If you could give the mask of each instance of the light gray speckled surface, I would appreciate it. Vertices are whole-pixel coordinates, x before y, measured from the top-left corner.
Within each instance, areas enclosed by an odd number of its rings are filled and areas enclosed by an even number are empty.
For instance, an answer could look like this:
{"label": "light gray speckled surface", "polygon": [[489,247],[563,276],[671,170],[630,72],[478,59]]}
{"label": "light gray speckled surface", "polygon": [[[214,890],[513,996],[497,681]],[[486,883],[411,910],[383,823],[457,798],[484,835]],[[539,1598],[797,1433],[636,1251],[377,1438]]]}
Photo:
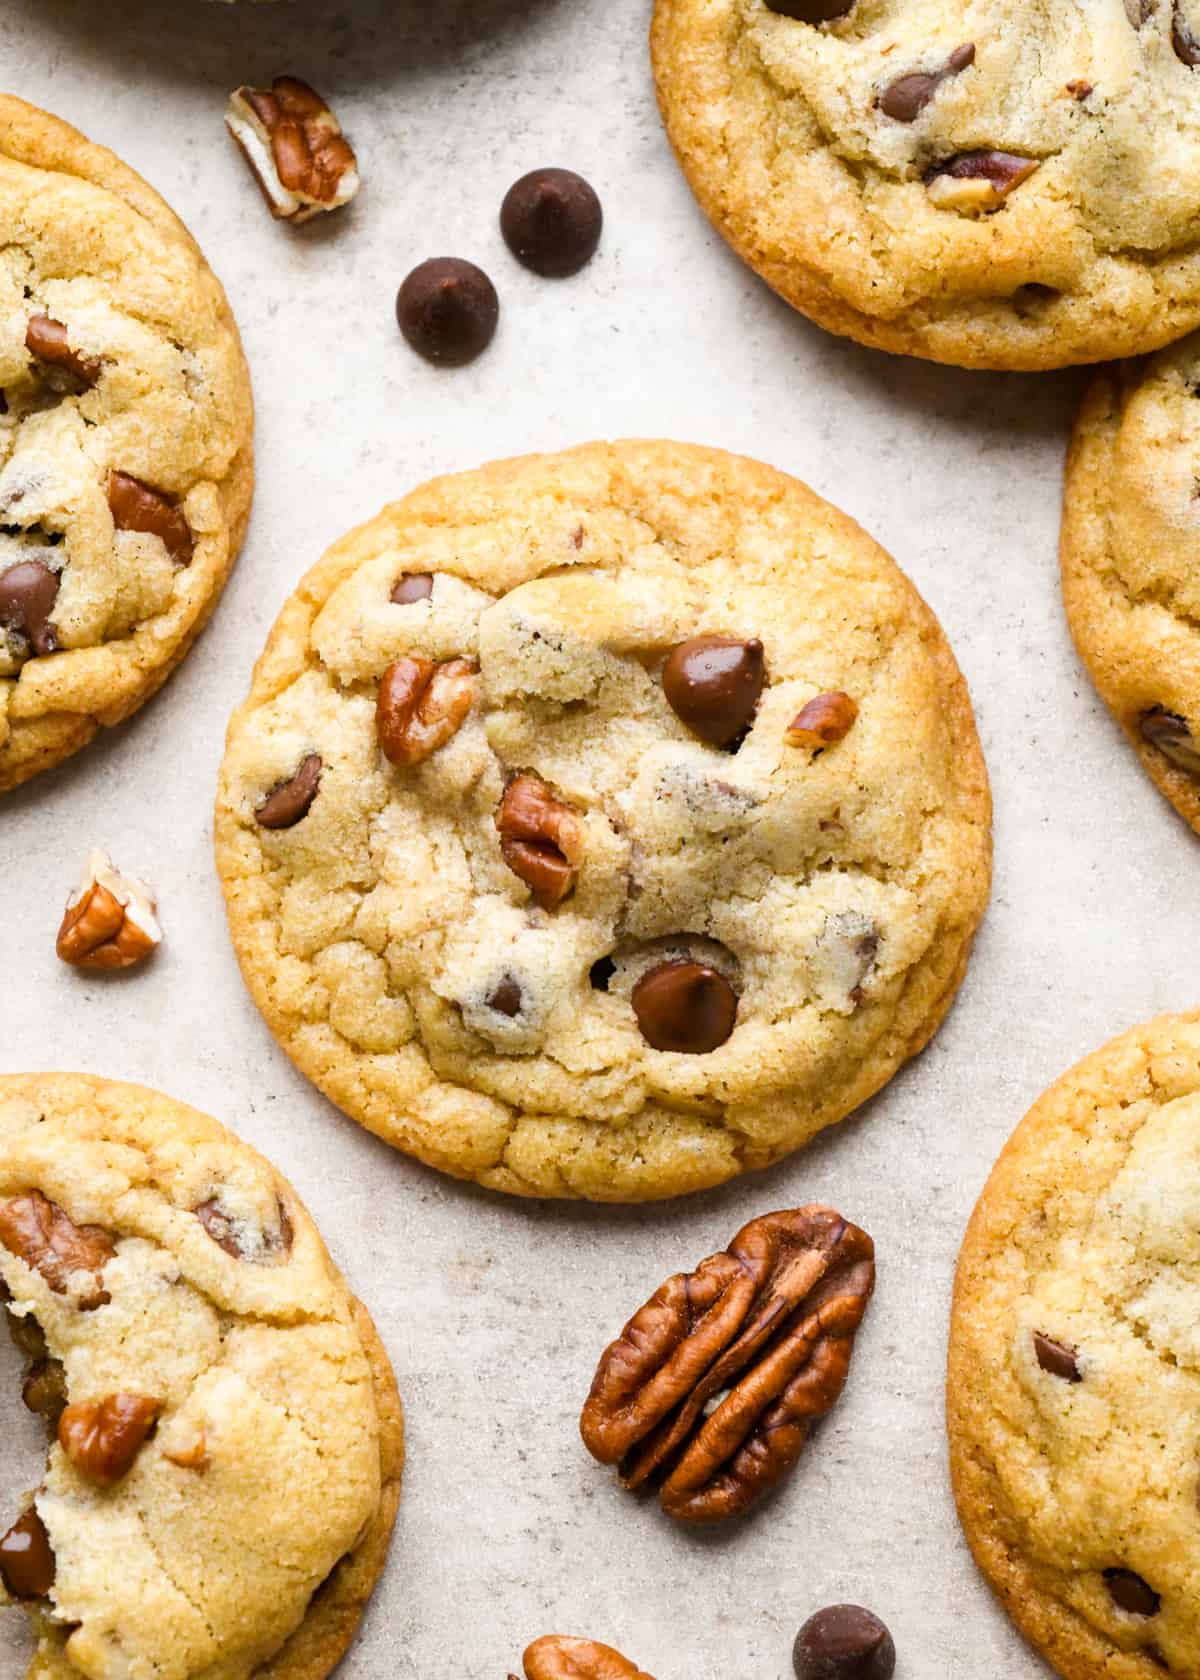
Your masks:
{"label": "light gray speckled surface", "polygon": [[[0,80],[114,147],[161,190],[194,230],[229,290],[255,374],[260,417],[258,498],[246,552],[209,632],[165,692],[130,725],[0,808],[0,1069],[76,1068],[153,1083],[220,1116],[271,1155],[298,1186],[388,1342],[409,1411],[410,1464],[393,1560],[345,1670],[348,1680],[501,1680],[534,1634],[569,1630],[614,1642],[662,1680],[783,1680],[795,1627],[820,1603],[848,1597],[874,1606],[895,1629],[902,1680],[1030,1680],[1043,1671],[992,1606],[959,1539],[946,1484],[940,1401],[949,1285],[961,1228],[995,1154],[1031,1099],[1073,1059],[1138,1018],[1195,1002],[1195,842],[1144,780],[1079,670],[1060,615],[1055,556],[1062,443],[1082,378],[976,376],[887,359],[824,336],[779,305],[724,249],[696,211],[659,130],[646,61],[647,0],[346,0],[228,9],[188,0],[2,0]],[[973,689],[998,804],[996,897],[960,1002],[932,1049],[861,1115],[780,1169],[686,1204],[631,1211],[511,1204],[436,1178],[345,1122],[292,1071],[245,997],[227,939],[210,853],[209,809],[225,722],[284,595],[330,539],[430,473],[521,451],[615,434],[672,435],[741,449],[794,471],[855,515],[895,553],[940,614]],[[876,1236],[882,1273],[845,1400],[781,1498],[729,1533],[689,1535],[622,1494],[579,1446],[575,1420],[599,1349],[655,1283],[714,1249],[756,1211],[829,1198]],[[271,224],[220,123],[227,89],[286,70],[311,77],[332,99],[359,148],[368,185],[346,219],[299,233]],[[51,953],[62,898],[93,841],[157,884],[169,942],[151,971],[118,983],[82,979]],[[449,252],[481,260],[500,286],[505,312],[496,345],[473,369],[439,375],[407,352],[392,323],[393,292],[413,262]],[[574,282],[542,283],[510,261],[494,225],[502,193],[520,172],[547,161],[577,167],[596,183],[610,215],[599,259]],[[16,1361],[0,1351],[0,1510],[39,1475],[39,1438],[15,1403]],[[0,1675],[18,1674],[17,1616],[0,1633]]]}

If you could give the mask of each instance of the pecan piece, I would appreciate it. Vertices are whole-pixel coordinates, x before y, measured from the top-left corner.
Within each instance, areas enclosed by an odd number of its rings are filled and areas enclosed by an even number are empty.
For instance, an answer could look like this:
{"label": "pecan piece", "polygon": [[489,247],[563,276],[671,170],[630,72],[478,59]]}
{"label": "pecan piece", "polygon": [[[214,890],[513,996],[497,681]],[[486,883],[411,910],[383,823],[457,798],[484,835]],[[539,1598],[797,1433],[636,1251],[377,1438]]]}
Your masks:
{"label": "pecan piece", "polygon": [[64,1366],[54,1358],[44,1357],[35,1361],[25,1376],[22,1387],[22,1399],[27,1409],[56,1426],[66,1404],[67,1396]]}
{"label": "pecan piece", "polygon": [[525,1651],[523,1660],[526,1680],[653,1680],[650,1676],[609,1646],[588,1640],[552,1634],[537,1640]]}
{"label": "pecan piece", "polygon": [[193,1210],[210,1239],[232,1258],[256,1264],[268,1264],[290,1253],[294,1235],[292,1223],[282,1201],[277,1201],[278,1225],[274,1230],[261,1229],[233,1216],[222,1204],[219,1198],[214,1195]]}
{"label": "pecan piece", "polygon": [[984,149],[962,153],[935,167],[925,178],[930,201],[939,209],[954,210],[967,215],[977,215],[999,209],[1012,191],[1034,173],[1040,164],[1038,159],[998,150]]}
{"label": "pecan piece", "polygon": [[106,1229],[93,1225],[77,1226],[63,1209],[36,1190],[0,1202],[0,1243],[42,1276],[53,1293],[67,1295],[73,1277],[90,1279],[80,1287],[78,1301],[84,1311],[106,1304],[111,1299],[102,1282],[103,1269],[116,1252],[113,1237]]}
{"label": "pecan piece", "polygon": [[172,559],[178,564],[185,565],[193,558],[194,542],[187,520],[175,501],[162,491],[124,472],[109,470],[106,492],[108,504],[116,528],[157,536],[163,543]]}
{"label": "pecan piece", "polygon": [[402,657],[387,667],[380,682],[377,700],[377,731],[381,749],[392,764],[410,768],[428,759],[458,732],[474,704],[476,692],[476,666],[463,658],[440,663],[417,657]]}
{"label": "pecan piece", "polygon": [[785,731],[785,739],[788,744],[816,752],[839,742],[848,734],[858,717],[858,706],[850,696],[839,690],[818,694],[804,706]]}
{"label": "pecan piece", "polygon": [[44,314],[36,314],[28,319],[25,338],[26,349],[41,366],[46,384],[60,395],[77,394],[95,385],[101,373],[101,361],[71,348],[68,329],[64,324]]}
{"label": "pecan piece", "polygon": [[510,869],[529,886],[536,904],[549,911],[558,905],[573,891],[583,857],[584,831],[577,812],[556,798],[543,781],[525,773],[508,782],[495,817],[503,858]]}
{"label": "pecan piece", "polygon": [[257,181],[273,216],[298,224],[347,204],[359,190],[356,156],[329,106],[309,85],[294,77],[275,78],[270,90],[241,86],[230,96],[225,121]]}
{"label": "pecan piece", "polygon": [[162,1408],[162,1402],[147,1396],[120,1392],[96,1401],[71,1404],[62,1412],[57,1431],[59,1443],[73,1466],[83,1474],[103,1486],[111,1486],[128,1474],[142,1446],[152,1431]]}
{"label": "pecan piece", "polygon": [[669,1514],[688,1523],[710,1523],[745,1512],[794,1466],[815,1422],[832,1408],[844,1388],[857,1331],[874,1288],[874,1248],[869,1236],[828,1207],[814,1206],[757,1217],[740,1231],[726,1250],[707,1259],[691,1274],[677,1274],[664,1284],[602,1355],[580,1423],[584,1442],[599,1462],[619,1465],[622,1481],[632,1489],[661,1478],[660,1502]]}
{"label": "pecan piece", "polygon": [[1193,777],[1200,777],[1200,747],[1186,718],[1159,706],[1154,706],[1144,712],[1138,721],[1139,731],[1144,740],[1156,748],[1174,765]]}
{"label": "pecan piece", "polygon": [[162,931],[156,915],[155,900],[145,884],[116,870],[105,853],[97,849],[89,857],[78,890],[69,898],[56,941],[56,953],[61,960],[73,966],[110,971],[130,968],[146,959],[161,943]]}

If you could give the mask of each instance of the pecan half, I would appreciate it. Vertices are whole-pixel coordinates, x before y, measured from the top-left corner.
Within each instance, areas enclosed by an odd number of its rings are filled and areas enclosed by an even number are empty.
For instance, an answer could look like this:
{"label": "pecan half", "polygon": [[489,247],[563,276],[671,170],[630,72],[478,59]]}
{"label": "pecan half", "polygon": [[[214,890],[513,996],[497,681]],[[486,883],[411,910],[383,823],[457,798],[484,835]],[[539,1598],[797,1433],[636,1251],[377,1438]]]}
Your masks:
{"label": "pecan half", "polygon": [[135,878],[122,875],[103,851],[97,850],[89,856],[78,890],[69,898],[56,941],[56,953],[61,960],[72,966],[109,971],[127,969],[145,960],[162,941],[162,931],[156,915],[156,903],[148,888]]}
{"label": "pecan half", "polygon": [[937,166],[925,176],[929,200],[939,209],[954,210],[966,215],[977,215],[999,209],[1012,191],[1033,174],[1040,164],[1038,159],[999,150],[976,150],[960,154]]}
{"label": "pecan half", "polygon": [[25,338],[26,349],[41,366],[45,383],[58,394],[77,394],[95,385],[101,373],[101,361],[71,348],[68,329],[64,324],[44,314],[36,314],[28,319]]}
{"label": "pecan half", "polygon": [[93,1225],[77,1226],[62,1209],[36,1189],[0,1203],[0,1243],[42,1276],[52,1291],[58,1294],[68,1294],[73,1276],[91,1280],[79,1290],[79,1306],[85,1311],[106,1304],[111,1299],[102,1282],[103,1269],[116,1252],[113,1237],[106,1229]]}
{"label": "pecan half", "polygon": [[537,904],[548,911],[558,905],[573,891],[583,857],[584,831],[577,812],[556,798],[542,780],[522,773],[508,783],[495,816],[503,858],[510,869],[528,885]]}
{"label": "pecan half", "polygon": [[815,1422],[833,1407],[845,1386],[856,1334],[875,1285],[874,1248],[869,1236],[828,1207],[812,1206],[761,1216],[742,1228],[727,1249],[664,1284],[602,1355],[581,1420],[582,1439],[599,1462],[619,1465],[623,1482],[634,1489],[661,1477],[660,1501],[668,1513],[685,1522],[710,1523],[745,1512],[794,1466]]}
{"label": "pecan half", "polygon": [[653,1680],[650,1676],[610,1647],[590,1640],[552,1634],[537,1640],[525,1651],[523,1660],[526,1680]]}
{"label": "pecan half", "polygon": [[789,745],[819,751],[840,741],[848,734],[858,717],[858,705],[848,694],[840,691],[832,691],[818,694],[804,706],[785,731],[785,739]]}
{"label": "pecan half", "polygon": [[112,1485],[128,1473],[140,1449],[152,1431],[162,1408],[162,1401],[139,1394],[116,1393],[97,1401],[71,1404],[62,1412],[57,1432],[60,1445],[75,1468],[95,1482],[105,1486]]}
{"label": "pecan half", "polygon": [[194,553],[194,541],[185,516],[174,500],[164,492],[124,472],[109,470],[106,492],[108,504],[116,528],[157,536],[164,544],[171,558],[180,566],[189,563]]}
{"label": "pecan half", "polygon": [[359,178],[355,154],[327,103],[309,86],[295,77],[278,77],[267,90],[242,85],[230,97],[225,120],[276,218],[301,223],[346,204],[359,190]]}
{"label": "pecan half", "polygon": [[475,665],[462,658],[440,663],[417,657],[402,657],[387,667],[380,682],[377,699],[377,732],[382,751],[393,764],[409,768],[428,759],[458,732],[474,704],[477,689]]}

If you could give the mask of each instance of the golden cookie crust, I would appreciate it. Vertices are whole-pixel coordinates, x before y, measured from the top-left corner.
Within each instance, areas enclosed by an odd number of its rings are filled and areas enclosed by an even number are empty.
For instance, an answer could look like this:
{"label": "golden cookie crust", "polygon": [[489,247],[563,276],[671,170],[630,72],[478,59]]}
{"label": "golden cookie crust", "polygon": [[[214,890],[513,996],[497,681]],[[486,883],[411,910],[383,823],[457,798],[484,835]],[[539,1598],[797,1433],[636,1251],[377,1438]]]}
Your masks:
{"label": "golden cookie crust", "polygon": [[1142,731],[1146,720],[1163,711],[1200,733],[1200,509],[1196,496],[1200,464],[1200,336],[1195,335],[1153,358],[1105,370],[1092,383],[1078,415],[1067,465],[1060,550],[1064,601],[1073,638],[1099,692],[1128,737],[1155,784],[1195,831],[1200,832],[1200,779],[1172,759]]}
{"label": "golden cookie crust", "polygon": [[[1070,1070],[1034,1105],[1002,1153],[973,1214],[958,1263],[950,1341],[948,1407],[952,1475],[959,1514],[977,1562],[1018,1627],[1067,1680],[1159,1680],[1162,1674],[1194,1675],[1200,1651],[1198,1472],[1200,1461],[1200,1347],[1195,1328],[1194,1285],[1200,1249],[1200,1013],[1162,1017],[1117,1038]],[[1158,1612],[1139,1615],[1116,1605],[1103,1572],[1132,1570],[1161,1597]],[[1076,1360],[1076,1381],[1047,1368],[1035,1351],[1034,1335],[1049,1337]]]}
{"label": "golden cookie crust", "polygon": [[[696,197],[718,231],[780,296],[824,327],[873,347],[968,367],[1035,370],[1143,353],[1176,339],[1200,323],[1200,257],[1194,235],[1200,200],[1200,71],[1176,50],[1171,5],[1104,0],[1083,8],[1067,0],[858,0],[846,16],[819,27],[774,13],[763,0],[655,0],[652,51],[659,101],[669,137]],[[927,177],[951,160],[988,148],[1039,161],[1037,169],[988,214],[938,204]],[[877,103],[897,80],[913,73],[943,77],[912,121],[896,120]],[[1173,13],[1200,40],[1200,13],[1183,0]],[[955,53],[970,46],[974,61],[946,75]]]}
{"label": "golden cookie crust", "polygon": [[[216,853],[235,947],[250,991],[276,1038],[301,1069],[353,1119],[438,1169],[509,1193],[634,1202],[696,1190],[777,1160],[864,1101],[929,1040],[955,994],[990,887],[990,799],[967,691],[934,617],[886,554],[850,520],[780,471],[718,451],[666,442],[623,442],[504,462],[425,485],[334,545],[284,607],[229,732],[215,815]],[[763,638],[770,680],[751,731],[735,754],[700,744],[666,705],[653,659],[692,634],[729,631]],[[374,700],[384,667],[403,655],[481,661],[481,697],[454,739],[415,770],[395,770],[378,751]],[[656,1051],[640,1036],[630,1000],[634,983],[660,950],[712,960],[740,977],[739,1020],[729,1040],[707,1056]],[[582,814],[586,853],[575,892],[554,911],[539,910],[501,857],[493,818],[508,775],[520,769],[539,775]],[[818,691],[848,688],[862,710],[848,737],[818,757],[784,743],[789,720]],[[254,816],[265,795],[312,753],[324,761],[316,803],[294,828],[266,831]],[[432,598],[394,606],[389,593],[403,573],[434,574]],[[519,1016],[503,1019],[492,1002],[504,978],[520,980]],[[606,958],[616,963],[605,990],[588,973]],[[868,957],[856,967],[847,942],[866,934]]]}
{"label": "golden cookie crust", "polygon": [[[71,1401],[116,1389],[151,1393],[165,1401],[154,1435],[117,1488],[101,1493],[53,1444],[47,1477],[35,1500],[59,1561],[51,1614],[29,1605],[37,1638],[29,1680],[104,1680],[114,1660],[146,1662],[166,1678],[210,1672],[288,1680],[323,1680],[345,1653],[384,1565],[398,1505],[404,1454],[403,1413],[390,1364],[368,1312],[347,1290],[296,1192],[263,1157],[208,1116],[148,1088],[81,1075],[0,1075],[0,1202],[39,1190],[81,1225],[101,1225],[117,1238],[116,1256],[102,1273],[111,1300],[99,1312],[47,1287],[45,1278],[0,1244],[0,1270],[15,1313],[33,1313],[65,1371]],[[234,1220],[248,1257],[230,1254],[204,1231],[192,1208],[215,1195]],[[199,1440],[209,1462],[197,1470],[165,1456]],[[101,1560],[120,1554],[121,1574],[106,1578]],[[287,1508],[286,1535],[271,1513]],[[282,1250],[265,1239],[287,1232]],[[263,1236],[256,1251],[245,1232]]]}
{"label": "golden cookie crust", "polygon": [[[0,627],[0,792],[14,787],[79,750],[100,728],[119,724],[150,697],[185,655],[216,603],[245,535],[253,483],[253,408],[248,370],[225,294],[186,228],[157,194],[128,166],[57,118],[14,97],[0,95],[0,378],[8,408],[0,420],[0,546],[0,572],[21,561],[44,558],[61,576],[54,612],[60,651],[40,656]],[[190,528],[194,551],[186,563],[171,556],[158,536],[115,529],[106,494],[109,470],[125,472],[177,502]],[[46,369],[25,346],[27,320],[41,314],[67,326],[70,343],[98,368],[93,386],[62,392],[48,383]]]}

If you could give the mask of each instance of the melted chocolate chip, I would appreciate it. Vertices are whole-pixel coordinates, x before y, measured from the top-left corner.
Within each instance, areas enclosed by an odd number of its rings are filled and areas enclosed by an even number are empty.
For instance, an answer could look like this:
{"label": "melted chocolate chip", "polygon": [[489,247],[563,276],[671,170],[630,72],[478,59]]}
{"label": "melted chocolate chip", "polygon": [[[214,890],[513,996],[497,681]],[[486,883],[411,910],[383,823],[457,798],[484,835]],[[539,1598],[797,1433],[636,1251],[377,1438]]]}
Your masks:
{"label": "melted chocolate chip", "polygon": [[1079,1368],[1077,1350],[1054,1340],[1039,1332],[1034,1332],[1033,1339],[1035,1353],[1039,1367],[1049,1374],[1073,1384],[1081,1382],[1082,1376]]}
{"label": "melted chocolate chip", "polygon": [[602,205],[592,186],[579,175],[561,168],[544,168],[531,172],[516,182],[505,197],[500,216],[502,234],[511,251],[524,266],[544,277],[563,278],[574,274],[592,258],[599,243],[603,221]]}
{"label": "melted chocolate chip", "polygon": [[54,1583],[56,1570],[54,1556],[46,1529],[35,1508],[30,1507],[0,1540],[0,1578],[11,1598],[28,1601],[46,1598]]}
{"label": "melted chocolate chip", "polygon": [[1150,1617],[1157,1614],[1161,1603],[1160,1595],[1136,1572],[1123,1568],[1114,1567],[1103,1571],[1104,1580],[1114,1604],[1120,1609],[1132,1615]]}
{"label": "melted chocolate chip", "polygon": [[1139,718],[1139,730],[1144,739],[1159,750],[1175,765],[1190,775],[1200,777],[1200,750],[1187,719],[1162,707],[1152,707]]}
{"label": "melted chocolate chip", "polygon": [[94,385],[100,376],[101,362],[74,350],[70,346],[68,329],[64,324],[44,314],[31,316],[27,324],[25,340],[26,349],[42,367],[45,384],[60,394],[78,394]]}
{"label": "melted chocolate chip", "polygon": [[717,747],[728,747],[738,739],[752,722],[766,679],[763,645],[758,639],[743,640],[722,636],[702,636],[677,645],[668,656],[661,679],[665,698],[684,724],[702,739]]}
{"label": "melted chocolate chip", "polygon": [[793,1662],[797,1680],[890,1680],[895,1671],[896,1657],[894,1643],[886,1625],[869,1611],[855,1605],[835,1605],[817,1612],[798,1633],[793,1650]]}
{"label": "melted chocolate chip", "polygon": [[291,828],[306,816],[318,792],[324,763],[318,754],[310,753],[302,761],[297,771],[292,777],[277,784],[255,811],[256,820],[261,827],[274,830]]}
{"label": "melted chocolate chip", "polygon": [[965,43],[952,53],[943,68],[934,72],[916,72],[899,77],[889,85],[879,97],[878,104],[885,115],[904,123],[912,123],[933,99],[943,81],[960,73],[974,62],[976,48],[973,43]]}
{"label": "melted chocolate chip", "polygon": [[711,966],[688,959],[673,959],[649,969],[638,981],[632,993],[632,1005],[643,1037],[656,1050],[688,1054],[709,1054],[729,1039],[734,1027],[738,1006],[737,996],[727,979]]}
{"label": "melted chocolate chip", "polygon": [[179,565],[187,565],[193,557],[194,541],[186,517],[175,501],[164,492],[125,472],[110,470],[107,480],[107,501],[116,529],[156,536],[162,541],[172,559]]}
{"label": "melted chocolate chip", "polygon": [[856,0],[766,0],[767,8],[776,14],[814,25],[835,20],[846,15],[852,10]]}
{"label": "melted chocolate chip", "polygon": [[391,593],[390,599],[393,604],[412,604],[431,597],[433,586],[433,575],[428,573],[402,574],[396,583]]}
{"label": "melted chocolate chip", "polygon": [[513,1019],[520,1014],[523,1002],[523,994],[519,982],[511,975],[506,975],[485,1000],[487,1006],[498,1013]]}
{"label": "melted chocolate chip", "polygon": [[56,601],[60,582],[59,575],[39,559],[19,563],[0,573],[0,626],[24,636],[37,656],[47,655],[57,650],[59,643],[50,616]]}
{"label": "melted chocolate chip", "polygon": [[431,363],[453,368],[471,362],[489,346],[495,332],[499,316],[499,301],[492,282],[482,270],[470,263],[454,257],[427,260],[408,275],[398,293],[396,309],[398,324],[409,345]]}

